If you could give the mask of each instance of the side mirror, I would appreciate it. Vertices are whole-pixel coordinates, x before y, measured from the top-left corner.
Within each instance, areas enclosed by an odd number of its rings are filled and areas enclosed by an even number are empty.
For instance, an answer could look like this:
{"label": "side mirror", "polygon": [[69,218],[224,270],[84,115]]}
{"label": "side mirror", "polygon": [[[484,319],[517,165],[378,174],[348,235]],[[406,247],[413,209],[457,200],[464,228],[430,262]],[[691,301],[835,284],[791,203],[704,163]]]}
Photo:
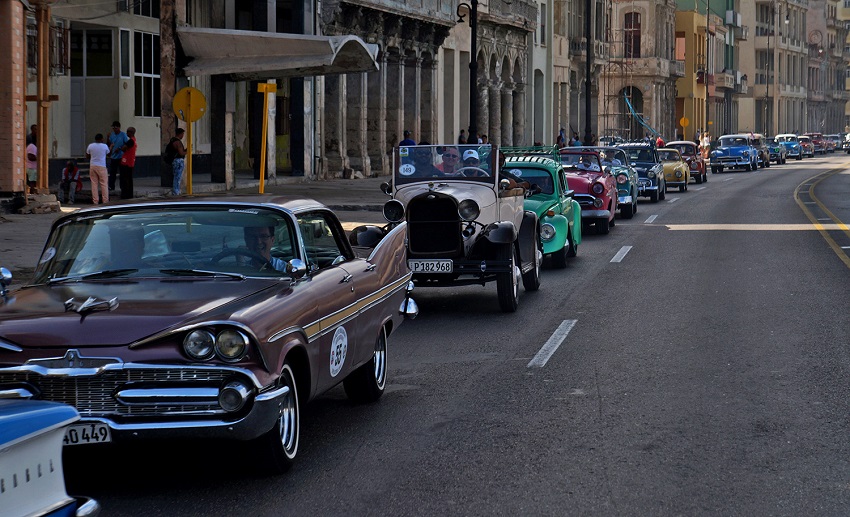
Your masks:
{"label": "side mirror", "polygon": [[307,266],[305,262],[300,259],[295,258],[289,261],[285,271],[294,279],[299,279],[303,278],[306,274],[307,270]]}
{"label": "side mirror", "polygon": [[393,195],[392,194],[392,188],[390,183],[386,182],[382,182],[380,186],[380,190],[385,194],[389,196]]}
{"label": "side mirror", "polygon": [[499,186],[501,190],[506,190],[510,188],[511,183],[509,179],[503,178],[499,181]]}

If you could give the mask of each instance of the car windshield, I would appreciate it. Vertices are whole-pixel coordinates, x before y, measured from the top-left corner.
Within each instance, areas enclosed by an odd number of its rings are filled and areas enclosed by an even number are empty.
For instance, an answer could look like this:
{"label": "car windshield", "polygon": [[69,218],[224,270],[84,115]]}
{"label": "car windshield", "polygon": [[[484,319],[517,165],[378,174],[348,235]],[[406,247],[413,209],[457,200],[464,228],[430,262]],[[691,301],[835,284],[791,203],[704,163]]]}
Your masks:
{"label": "car windshield", "polygon": [[651,149],[647,148],[626,148],[625,151],[628,155],[631,162],[634,163],[641,163],[645,164],[650,163],[655,163]]}
{"label": "car windshield", "polygon": [[748,144],[747,139],[742,137],[720,137],[720,146],[747,146]]}
{"label": "car windshield", "polygon": [[566,169],[581,171],[601,171],[602,169],[598,153],[592,152],[572,152],[566,153],[562,152],[560,156],[562,166]]}
{"label": "car windshield", "polygon": [[627,157],[624,151],[621,149],[613,147],[587,147],[586,149],[594,151],[598,153],[601,164],[608,167],[617,166],[623,166],[627,165]]}
{"label": "car windshield", "polygon": [[532,185],[537,185],[542,191],[535,195],[552,195],[555,191],[555,185],[553,175],[547,170],[529,166],[524,164],[521,165],[508,163],[505,168],[507,172],[515,177],[527,182]]}
{"label": "car windshield", "polygon": [[244,204],[223,204],[215,207],[180,207],[153,205],[149,208],[120,209],[99,213],[82,213],[63,222],[51,234],[35,272],[35,283],[103,278],[195,275],[212,276],[219,273],[224,277],[285,275],[286,263],[293,258],[298,258],[293,225],[286,213]]}
{"label": "car windshield", "polygon": [[497,169],[491,145],[432,145],[403,146],[396,149],[395,162],[395,174],[394,179],[397,185],[426,181],[438,181],[455,180],[470,181],[495,185],[495,180],[491,172]]}
{"label": "car windshield", "polygon": [[670,150],[659,150],[658,155],[659,153],[659,158],[663,161],[680,161],[680,156],[678,152]]}
{"label": "car windshield", "polygon": [[793,135],[784,135],[782,136],[778,136],[776,137],[779,142],[797,142],[797,137]]}
{"label": "car windshield", "polygon": [[670,144],[669,147],[678,150],[682,156],[693,156],[697,154],[696,149],[697,149],[695,144],[679,143],[681,144]]}

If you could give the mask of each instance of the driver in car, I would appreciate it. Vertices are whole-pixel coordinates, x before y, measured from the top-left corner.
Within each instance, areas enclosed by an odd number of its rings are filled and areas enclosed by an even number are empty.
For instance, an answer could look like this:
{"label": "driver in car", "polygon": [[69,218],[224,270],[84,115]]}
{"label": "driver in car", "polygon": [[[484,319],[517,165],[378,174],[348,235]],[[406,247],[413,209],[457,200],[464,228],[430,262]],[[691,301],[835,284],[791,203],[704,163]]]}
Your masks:
{"label": "driver in car", "polygon": [[286,272],[286,262],[282,259],[271,256],[271,248],[274,241],[274,227],[244,227],[244,238],[247,249],[257,256],[248,259],[249,264],[261,270],[266,269],[269,264],[277,271]]}

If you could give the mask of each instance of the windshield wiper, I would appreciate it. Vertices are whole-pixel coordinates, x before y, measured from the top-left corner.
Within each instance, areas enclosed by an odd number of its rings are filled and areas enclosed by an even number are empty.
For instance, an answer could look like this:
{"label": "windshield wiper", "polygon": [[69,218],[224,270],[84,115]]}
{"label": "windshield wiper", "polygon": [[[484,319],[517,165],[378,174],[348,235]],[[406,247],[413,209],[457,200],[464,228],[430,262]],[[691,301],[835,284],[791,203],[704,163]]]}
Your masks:
{"label": "windshield wiper", "polygon": [[242,280],[246,278],[244,275],[235,273],[224,272],[194,269],[159,269],[160,273],[178,276],[193,276],[216,277],[223,277]]}
{"label": "windshield wiper", "polygon": [[133,273],[138,272],[138,268],[125,268],[121,269],[116,269],[99,271],[81,275],[52,278],[48,279],[48,284],[60,283],[70,281],[80,281],[94,279],[112,278],[127,275]]}

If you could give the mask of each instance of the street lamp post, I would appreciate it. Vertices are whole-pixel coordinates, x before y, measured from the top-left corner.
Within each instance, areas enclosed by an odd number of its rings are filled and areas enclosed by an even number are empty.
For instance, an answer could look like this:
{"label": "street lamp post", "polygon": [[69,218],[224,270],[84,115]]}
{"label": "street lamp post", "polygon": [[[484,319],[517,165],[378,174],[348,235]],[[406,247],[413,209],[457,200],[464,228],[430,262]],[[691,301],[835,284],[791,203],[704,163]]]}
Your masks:
{"label": "street lamp post", "polygon": [[477,81],[477,18],[478,0],[470,0],[470,3],[463,2],[459,3],[456,12],[458,19],[458,23],[464,23],[464,15],[460,14],[461,7],[466,7],[470,17],[469,23],[471,37],[469,70],[470,68],[469,93],[469,131],[468,138],[473,138],[476,144],[478,135],[477,128],[478,98]]}
{"label": "street lamp post", "polygon": [[583,143],[586,145],[591,145],[592,134],[591,121],[592,117],[591,92],[591,76],[593,56],[593,44],[591,32],[591,0],[585,0],[585,24],[586,54],[585,83],[585,131]]}

